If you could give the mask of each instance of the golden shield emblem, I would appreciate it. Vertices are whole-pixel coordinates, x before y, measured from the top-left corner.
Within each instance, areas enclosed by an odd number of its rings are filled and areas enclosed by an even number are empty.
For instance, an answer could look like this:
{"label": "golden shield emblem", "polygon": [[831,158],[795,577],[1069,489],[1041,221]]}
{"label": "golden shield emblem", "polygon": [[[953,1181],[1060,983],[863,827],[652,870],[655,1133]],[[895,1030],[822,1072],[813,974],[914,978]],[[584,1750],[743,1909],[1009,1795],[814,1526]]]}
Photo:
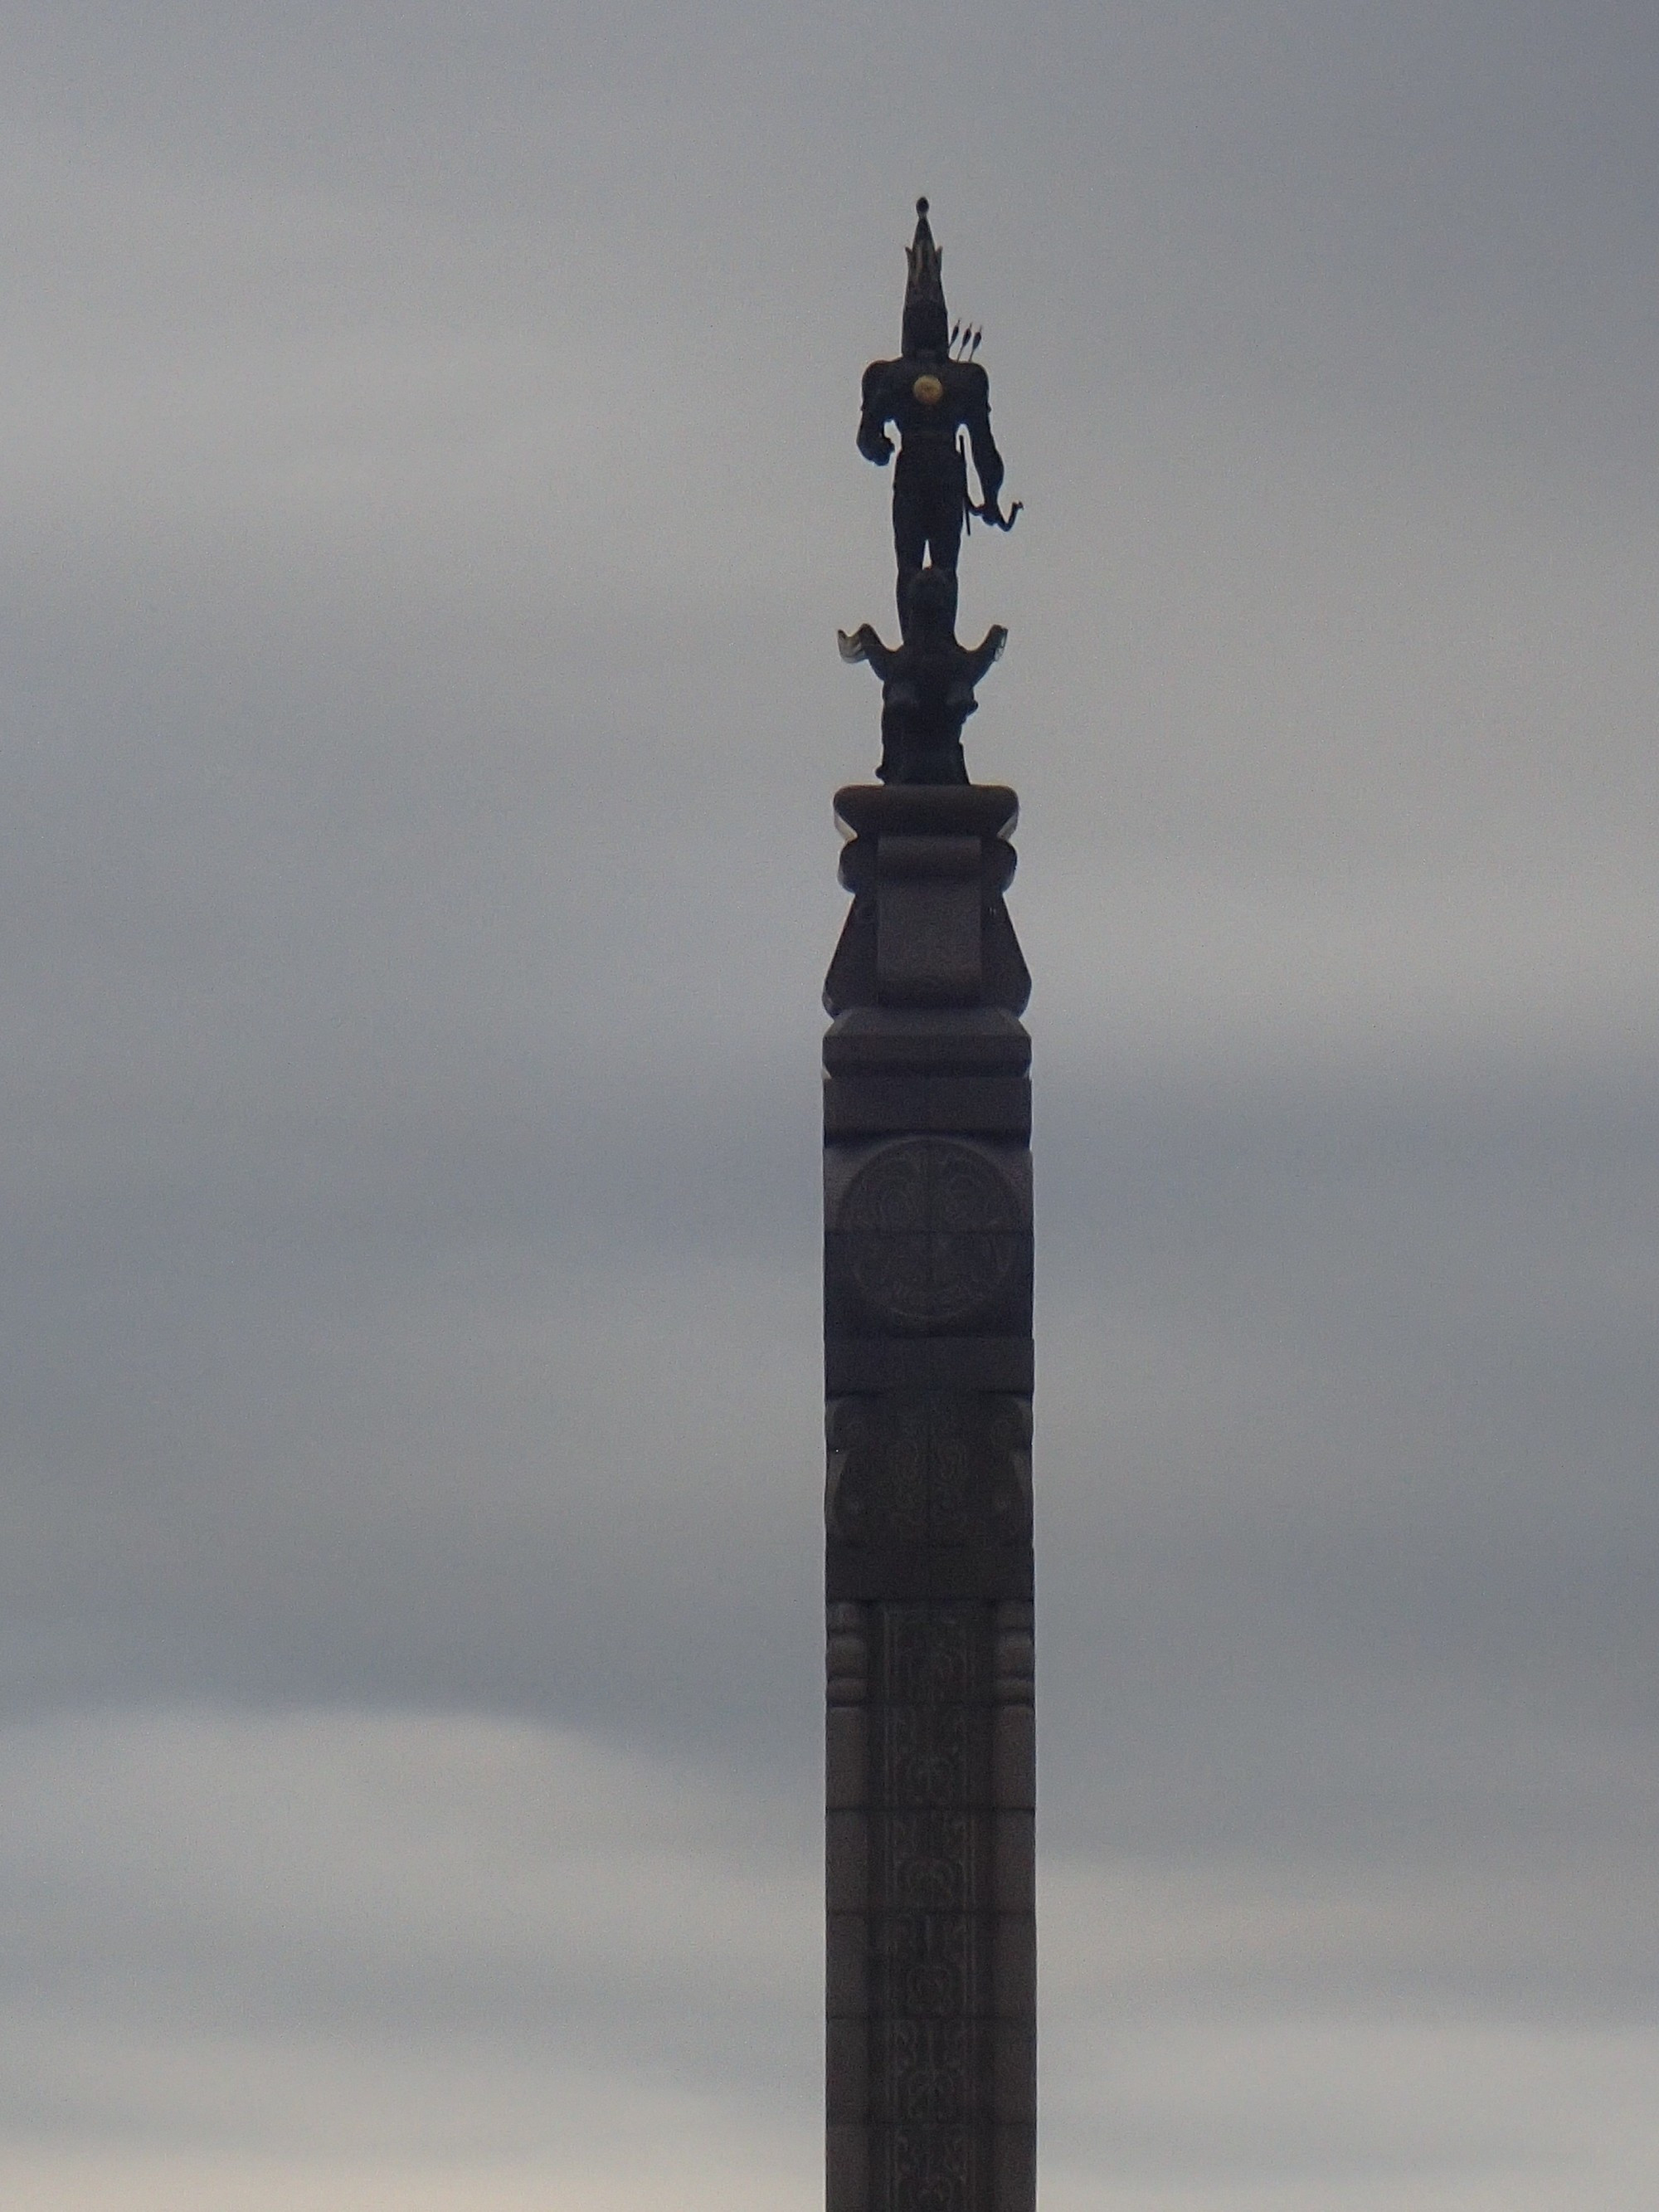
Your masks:
{"label": "golden shield emblem", "polygon": [[923,405],[931,406],[937,404],[943,398],[945,388],[941,380],[929,373],[924,373],[915,380],[912,389],[914,398]]}

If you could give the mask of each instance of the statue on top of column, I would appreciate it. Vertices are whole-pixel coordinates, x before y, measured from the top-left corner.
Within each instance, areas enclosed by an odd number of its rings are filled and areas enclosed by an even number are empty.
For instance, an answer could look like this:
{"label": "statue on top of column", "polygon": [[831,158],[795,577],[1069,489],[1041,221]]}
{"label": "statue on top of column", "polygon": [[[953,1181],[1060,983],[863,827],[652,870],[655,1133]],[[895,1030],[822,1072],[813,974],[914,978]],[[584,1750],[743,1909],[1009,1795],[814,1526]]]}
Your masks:
{"label": "statue on top of column", "polygon": [[[872,362],[865,372],[857,444],[865,459],[884,467],[895,453],[887,426],[896,426],[901,441],[894,472],[893,524],[897,568],[896,597],[901,629],[908,629],[909,585],[927,556],[932,566],[956,574],[964,520],[973,514],[1003,530],[1012,529],[1018,505],[1005,516],[998,504],[1005,470],[990,428],[988,376],[975,358],[981,334],[951,325],[942,283],[942,256],[931,234],[927,198],[921,198],[913,243],[907,249],[908,275],[899,359]],[[958,439],[965,431],[982,494],[975,505],[969,490],[967,459]]]}
{"label": "statue on top of column", "polygon": [[[890,649],[870,624],[837,635],[843,659],[868,662],[883,683],[881,781],[909,784],[963,783],[969,781],[960,741],[964,721],[976,710],[974,689],[1000,653],[1007,632],[994,624],[977,647],[964,647],[955,639],[958,560],[963,532],[975,516],[1003,531],[1012,530],[1020,503],[1004,512],[999,504],[1005,469],[990,428],[988,376],[975,358],[982,333],[950,323],[942,283],[941,260],[923,198],[909,247],[900,358],[874,362],[865,371],[857,443],[863,456],[884,466],[896,451],[888,428],[896,427],[900,440],[894,472],[893,521],[901,643]],[[969,489],[969,451],[981,491],[976,504]]]}

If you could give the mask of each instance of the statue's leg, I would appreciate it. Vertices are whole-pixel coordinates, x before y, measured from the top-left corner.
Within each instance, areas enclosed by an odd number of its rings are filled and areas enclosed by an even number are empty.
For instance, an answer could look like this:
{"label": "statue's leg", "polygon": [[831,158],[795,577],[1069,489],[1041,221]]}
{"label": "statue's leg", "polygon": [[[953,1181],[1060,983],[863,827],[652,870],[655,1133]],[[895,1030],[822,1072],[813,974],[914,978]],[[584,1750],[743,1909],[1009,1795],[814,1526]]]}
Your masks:
{"label": "statue's leg", "polygon": [[932,564],[957,575],[963,522],[963,508],[956,488],[943,488],[933,501],[927,520],[927,541]]}
{"label": "statue's leg", "polygon": [[910,484],[901,478],[895,483],[893,502],[893,526],[897,572],[896,596],[901,635],[908,635],[908,604],[910,582],[921,568],[929,535],[927,504]]}

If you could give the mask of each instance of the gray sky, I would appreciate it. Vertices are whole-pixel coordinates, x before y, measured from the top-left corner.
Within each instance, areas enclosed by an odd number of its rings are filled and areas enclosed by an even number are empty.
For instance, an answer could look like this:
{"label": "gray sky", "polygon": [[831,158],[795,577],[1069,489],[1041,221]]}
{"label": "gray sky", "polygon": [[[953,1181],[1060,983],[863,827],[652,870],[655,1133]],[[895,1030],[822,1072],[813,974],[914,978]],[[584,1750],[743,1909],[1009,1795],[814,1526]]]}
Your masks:
{"label": "gray sky", "polygon": [[827,8],[79,4],[0,9],[5,234],[0,1101],[0,2197],[30,2212],[806,2212],[819,2186],[817,992],[841,915],[829,794],[874,765],[876,689],[834,655],[833,628],[890,616],[887,487],[852,447],[860,368],[895,343],[913,198],[931,195],[952,308],[981,322],[1019,532],[966,549],[962,627],[1012,629],[969,738],[975,773],[1023,793],[1016,920],[1036,978],[1044,2190],[1048,2212],[1640,2212],[1659,2197],[1659,1875],[1655,1875],[1659,1257],[1659,908],[1654,897],[1659,19],[1602,1]]}

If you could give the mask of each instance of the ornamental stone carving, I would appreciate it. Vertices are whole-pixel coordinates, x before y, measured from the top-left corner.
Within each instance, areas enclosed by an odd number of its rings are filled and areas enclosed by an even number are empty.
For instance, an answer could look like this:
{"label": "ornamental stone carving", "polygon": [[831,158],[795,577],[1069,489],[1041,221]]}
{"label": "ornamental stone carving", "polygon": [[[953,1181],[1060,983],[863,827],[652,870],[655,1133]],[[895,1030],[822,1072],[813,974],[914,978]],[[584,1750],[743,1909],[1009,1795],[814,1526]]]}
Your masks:
{"label": "ornamental stone carving", "polygon": [[894,1547],[1006,1547],[1028,1542],[1030,1530],[1030,1409],[1029,1401],[1010,1395],[896,1394],[833,1400],[828,1408],[827,1528],[833,1543],[860,1548]]}
{"label": "ornamental stone carving", "polygon": [[854,1171],[836,1206],[828,1254],[830,1268],[878,1325],[928,1331],[957,1328],[987,1313],[1014,1277],[1029,1252],[1029,1210],[1018,1164],[1000,1161],[991,1148],[947,1137],[909,1136],[880,1145]]}

